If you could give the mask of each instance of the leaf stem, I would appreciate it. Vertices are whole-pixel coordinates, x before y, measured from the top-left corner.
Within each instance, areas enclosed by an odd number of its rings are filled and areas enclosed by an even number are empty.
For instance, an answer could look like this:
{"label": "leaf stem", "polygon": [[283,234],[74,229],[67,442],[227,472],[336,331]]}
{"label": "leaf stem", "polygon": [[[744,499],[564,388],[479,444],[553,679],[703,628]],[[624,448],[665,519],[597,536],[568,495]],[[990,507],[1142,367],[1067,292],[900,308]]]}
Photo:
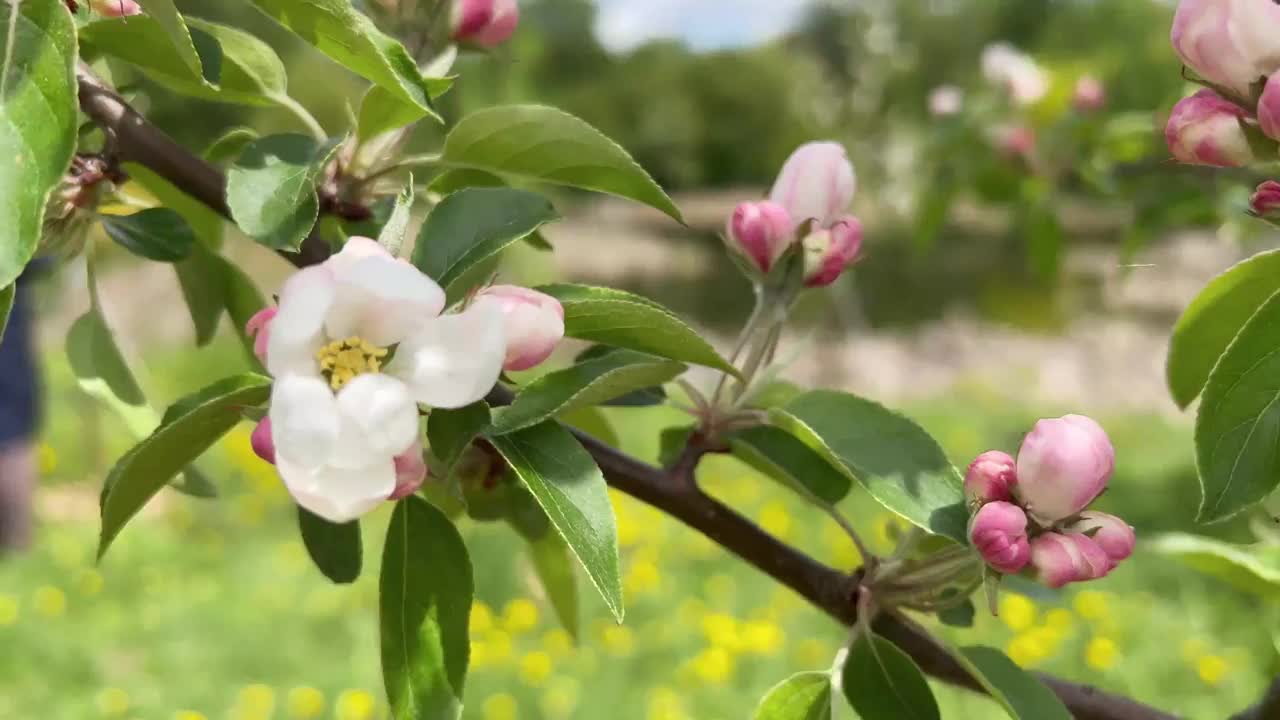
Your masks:
{"label": "leaf stem", "polygon": [[301,122],[315,139],[322,142],[328,140],[328,134],[312,114],[298,101],[284,93],[270,94],[270,99],[286,110]]}

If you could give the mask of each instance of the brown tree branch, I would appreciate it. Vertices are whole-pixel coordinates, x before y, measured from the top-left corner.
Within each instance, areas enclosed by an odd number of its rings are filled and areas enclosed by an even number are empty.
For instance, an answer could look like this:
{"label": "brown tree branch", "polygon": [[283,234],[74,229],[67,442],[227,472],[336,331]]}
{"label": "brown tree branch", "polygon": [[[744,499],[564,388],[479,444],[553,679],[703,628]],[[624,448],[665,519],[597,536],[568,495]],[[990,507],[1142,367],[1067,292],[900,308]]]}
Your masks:
{"label": "brown tree branch", "polygon": [[[610,485],[676,518],[787,587],[842,624],[851,625],[855,620],[860,571],[844,572],[825,565],[773,537],[745,517],[702,491],[692,477],[704,449],[693,446],[667,471],[638,460],[586,434],[575,434],[596,460]],[[146,166],[187,194],[225,216],[230,214],[225,201],[225,177],[218,169],[183,148],[131,108],[128,103],[101,81],[83,64],[78,70],[81,108],[112,137],[119,159]],[[941,680],[980,692],[978,682],[921,628],[902,618],[883,613],[875,625],[877,631],[909,653],[926,672]],[[1128,699],[1087,686],[1041,676],[1080,720],[1175,720],[1173,716]],[[302,267],[321,261],[328,252],[322,241],[304,243],[303,252],[283,254],[293,263]],[[511,392],[499,386],[490,397],[497,405],[510,401]]]}

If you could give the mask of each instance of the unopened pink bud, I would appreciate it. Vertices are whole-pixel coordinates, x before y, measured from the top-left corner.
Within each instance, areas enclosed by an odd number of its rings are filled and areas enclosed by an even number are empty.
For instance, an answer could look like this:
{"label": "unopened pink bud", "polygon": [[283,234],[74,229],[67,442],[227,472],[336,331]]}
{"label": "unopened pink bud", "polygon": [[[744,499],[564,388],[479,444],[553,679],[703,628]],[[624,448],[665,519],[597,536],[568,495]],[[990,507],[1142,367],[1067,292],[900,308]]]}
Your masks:
{"label": "unopened pink bud", "polygon": [[1036,141],[1036,135],[1033,129],[1024,125],[1009,124],[997,126],[992,133],[996,148],[1007,157],[1024,160],[1029,159],[1035,149]]}
{"label": "unopened pink bud", "polygon": [[745,202],[738,205],[729,220],[726,230],[726,237],[732,250],[742,255],[762,274],[768,274],[778,259],[783,255],[794,239],[792,220],[785,208],[772,201]]}
{"label": "unopened pink bud", "polygon": [[769,200],[785,208],[795,226],[799,226],[808,221],[816,221],[819,227],[828,227],[848,210],[856,190],[856,174],[843,146],[835,142],[813,142],[800,146],[786,161],[771,191]]}
{"label": "unopened pink bud", "polygon": [[1043,524],[1048,525],[1073,515],[1083,509],[1105,488],[1114,468],[1114,449],[1102,428],[1092,419],[1078,415],[1068,415],[1061,418],[1040,420],[1024,440],[1017,458],[1017,482],[1014,493],[1024,504],[1029,514]]}
{"label": "unopened pink bud", "polygon": [[1280,182],[1273,180],[1268,180],[1258,186],[1250,201],[1250,209],[1256,216],[1273,219],[1280,218]]}
{"label": "unopened pink bud", "polygon": [[245,328],[246,335],[254,341],[254,353],[265,366],[270,334],[270,326],[278,311],[278,307],[270,306],[255,313],[247,322]]}
{"label": "unopened pink bud", "polygon": [[1206,81],[1227,89],[1242,99],[1249,99],[1254,83],[1280,68],[1280,35],[1274,31],[1280,24],[1280,6],[1269,0],[1182,0],[1177,8],[1170,38],[1174,48],[1187,66]]}
{"label": "unopened pink bud", "polygon": [[1085,75],[1078,80],[1074,89],[1073,98],[1073,106],[1079,113],[1091,113],[1099,111],[1105,108],[1107,100],[1105,87],[1096,77]]}
{"label": "unopened pink bud", "polygon": [[1017,481],[1015,460],[1009,454],[999,451],[988,451],[978,456],[969,466],[964,481],[964,486],[966,497],[972,505],[979,505],[995,501],[1010,501],[1013,488]]}
{"label": "unopened pink bud", "polygon": [[964,93],[960,88],[952,85],[944,85],[933,88],[928,97],[928,105],[929,113],[935,117],[944,117],[956,115],[963,109],[964,101]]}
{"label": "unopened pink bud", "polygon": [[1084,535],[1070,535],[1054,532],[1046,532],[1030,541],[1030,565],[1039,581],[1052,588],[1058,588],[1069,583],[1087,580],[1099,577],[1097,564],[1101,563],[1102,575],[1109,568],[1109,562],[1105,554]]}
{"label": "unopened pink bud", "polygon": [[1249,116],[1245,110],[1208,89],[1204,89],[1180,101],[1171,112],[1165,132],[1168,147],[1176,159],[1184,163],[1226,167],[1241,167],[1253,161],[1255,157],[1241,122]]}
{"label": "unopened pink bud", "polygon": [[137,15],[142,13],[142,7],[134,0],[90,0],[89,4],[91,9],[102,16],[116,18]]}
{"label": "unopened pink bud", "polygon": [[420,442],[415,442],[413,446],[393,459],[396,473],[396,486],[388,499],[393,501],[407,497],[415,493],[422,486],[427,474],[427,468],[423,456],[423,449]]}
{"label": "unopened pink bud", "polygon": [[863,227],[858,219],[849,214],[836,220],[829,229],[814,232],[804,238],[803,243],[805,266],[804,286],[812,288],[825,287],[838,279],[845,269],[857,260],[863,242]]}
{"label": "unopened pink bud", "polygon": [[969,527],[969,538],[986,563],[1002,573],[1016,573],[1026,565],[1030,558],[1030,547],[1026,531],[1027,519],[1023,511],[1012,503],[997,501],[984,504],[973,517]]}
{"label": "unopened pink bud", "polygon": [[526,370],[540,364],[548,358],[565,334],[563,306],[553,297],[527,288],[508,285],[494,285],[483,290],[477,295],[476,302],[495,302],[504,314],[507,349],[504,369],[510,371]]}
{"label": "unopened pink bud", "polygon": [[516,0],[454,0],[452,14],[452,36],[455,41],[466,42],[485,47],[494,47],[508,40],[514,32],[518,24],[519,12]]}
{"label": "unopened pink bud", "polygon": [[1136,542],[1135,530],[1120,518],[1109,514],[1095,511],[1084,511],[1078,519],[1066,527],[1069,532],[1083,535],[1092,539],[1094,543],[1104,551],[1114,565],[1129,557],[1133,552]]}
{"label": "unopened pink bud", "polygon": [[268,463],[275,464],[275,449],[271,426],[270,417],[263,417],[252,432],[250,438],[250,444],[253,451],[256,455]]}

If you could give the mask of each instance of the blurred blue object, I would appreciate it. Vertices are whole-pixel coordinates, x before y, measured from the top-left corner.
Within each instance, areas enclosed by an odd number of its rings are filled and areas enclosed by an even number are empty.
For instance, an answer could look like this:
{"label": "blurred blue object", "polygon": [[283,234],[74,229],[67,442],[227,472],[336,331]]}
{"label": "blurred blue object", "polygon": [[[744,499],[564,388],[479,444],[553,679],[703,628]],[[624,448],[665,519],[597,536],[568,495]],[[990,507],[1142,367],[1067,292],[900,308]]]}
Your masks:
{"label": "blurred blue object", "polygon": [[0,449],[18,441],[30,439],[36,432],[40,418],[40,385],[34,346],[34,333],[31,306],[33,277],[40,272],[39,264],[33,263],[18,280],[13,307],[5,334],[0,343]]}

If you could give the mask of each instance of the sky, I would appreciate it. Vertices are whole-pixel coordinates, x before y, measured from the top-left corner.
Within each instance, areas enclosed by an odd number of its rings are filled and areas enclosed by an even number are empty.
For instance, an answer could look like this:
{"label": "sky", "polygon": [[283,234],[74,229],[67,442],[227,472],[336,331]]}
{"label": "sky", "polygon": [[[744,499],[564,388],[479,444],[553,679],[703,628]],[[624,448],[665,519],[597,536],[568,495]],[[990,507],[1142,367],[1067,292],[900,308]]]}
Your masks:
{"label": "sky", "polygon": [[817,0],[596,0],[599,9],[596,30],[601,42],[612,51],[626,51],[652,39],[667,38],[682,39],[695,50],[709,50],[753,45],[785,33],[803,17],[804,10],[816,4]]}

